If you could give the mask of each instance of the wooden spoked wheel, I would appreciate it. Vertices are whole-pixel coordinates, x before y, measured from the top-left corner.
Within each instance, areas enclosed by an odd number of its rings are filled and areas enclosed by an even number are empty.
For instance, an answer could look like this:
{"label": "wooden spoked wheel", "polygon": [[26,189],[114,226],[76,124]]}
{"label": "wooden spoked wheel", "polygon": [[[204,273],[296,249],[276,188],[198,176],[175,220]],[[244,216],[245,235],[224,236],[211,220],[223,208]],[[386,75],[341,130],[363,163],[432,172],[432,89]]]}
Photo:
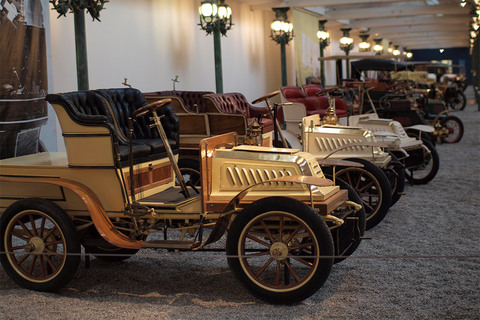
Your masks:
{"label": "wooden spoked wheel", "polygon": [[262,199],[245,208],[234,220],[227,241],[227,253],[230,267],[241,281],[257,297],[271,303],[293,303],[303,300],[314,293],[321,287],[328,276],[333,260],[333,244],[331,235],[324,221],[314,210],[302,203],[289,198],[273,197]]}
{"label": "wooden spoked wheel", "polygon": [[73,276],[80,260],[80,245],[75,228],[70,218],[58,207],[52,203],[39,199],[21,200],[14,204],[5,211],[0,221],[1,229],[1,248],[7,253],[1,256],[1,262],[6,272],[16,283],[25,288],[40,291],[56,291],[65,285]]}

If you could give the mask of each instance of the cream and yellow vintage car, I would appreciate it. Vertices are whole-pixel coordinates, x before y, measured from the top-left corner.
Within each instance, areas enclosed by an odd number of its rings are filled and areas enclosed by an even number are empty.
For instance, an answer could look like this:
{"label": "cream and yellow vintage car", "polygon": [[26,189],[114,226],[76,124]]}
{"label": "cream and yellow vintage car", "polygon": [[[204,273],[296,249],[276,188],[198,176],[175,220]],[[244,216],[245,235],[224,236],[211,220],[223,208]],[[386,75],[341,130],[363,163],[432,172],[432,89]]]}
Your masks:
{"label": "cream and yellow vintage car", "polygon": [[143,248],[166,249],[173,252],[184,250],[209,250],[209,244],[221,239],[226,231],[226,251],[229,265],[235,275],[256,297],[272,303],[294,303],[310,297],[324,284],[334,263],[343,259],[355,251],[361,240],[365,227],[365,213],[355,192],[343,184],[339,186],[325,177],[314,156],[297,150],[238,145],[236,133],[229,133],[202,140],[200,147],[201,169],[201,183],[198,187],[185,180],[176,163],[179,148],[178,119],[168,106],[169,100],[165,99],[148,104],[143,95],[134,88],[95,90],[48,95],[47,99],[55,109],[65,141],[66,152],[47,152],[0,160],[0,259],[6,273],[21,287],[39,291],[58,291],[72,279],[81,259],[82,245],[86,254],[109,260],[124,260]]}

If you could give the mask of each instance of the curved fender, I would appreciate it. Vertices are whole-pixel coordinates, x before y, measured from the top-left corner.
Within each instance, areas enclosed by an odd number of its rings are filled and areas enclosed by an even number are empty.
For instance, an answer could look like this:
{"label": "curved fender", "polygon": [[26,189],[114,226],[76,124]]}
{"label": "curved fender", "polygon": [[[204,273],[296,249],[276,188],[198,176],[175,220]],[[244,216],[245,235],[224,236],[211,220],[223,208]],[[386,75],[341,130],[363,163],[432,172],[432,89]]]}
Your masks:
{"label": "curved fender", "polygon": [[434,127],[429,125],[425,125],[419,124],[420,125],[415,125],[407,127],[404,128],[407,129],[411,129],[420,131],[429,133],[433,133],[435,131]]}
{"label": "curved fender", "polygon": [[324,178],[309,176],[300,176],[285,176],[272,179],[260,182],[256,184],[251,185],[245,189],[241,191],[234,197],[230,201],[223,210],[222,214],[217,222],[214,227],[208,239],[200,246],[195,248],[194,250],[198,250],[202,248],[208,244],[212,243],[218,240],[222,237],[226,230],[229,224],[231,215],[236,211],[237,206],[242,198],[253,188],[260,185],[267,183],[274,182],[287,182],[303,184],[309,185],[324,186],[333,186],[334,184],[332,180]]}
{"label": "curved fender", "polygon": [[100,201],[94,192],[86,186],[80,183],[71,180],[65,179],[36,177],[32,178],[23,177],[19,178],[0,177],[0,181],[10,182],[33,183],[43,183],[55,185],[69,189],[81,198],[85,205],[99,234],[110,243],[118,247],[133,249],[140,249],[142,241],[130,239],[125,235],[117,230],[108,217]]}
{"label": "curved fender", "polygon": [[460,111],[456,109],[452,110],[445,109],[447,110],[443,110],[442,112],[438,113],[436,117],[434,118],[433,123],[435,125],[441,116],[445,114],[448,115],[450,115],[451,112],[458,111]]}

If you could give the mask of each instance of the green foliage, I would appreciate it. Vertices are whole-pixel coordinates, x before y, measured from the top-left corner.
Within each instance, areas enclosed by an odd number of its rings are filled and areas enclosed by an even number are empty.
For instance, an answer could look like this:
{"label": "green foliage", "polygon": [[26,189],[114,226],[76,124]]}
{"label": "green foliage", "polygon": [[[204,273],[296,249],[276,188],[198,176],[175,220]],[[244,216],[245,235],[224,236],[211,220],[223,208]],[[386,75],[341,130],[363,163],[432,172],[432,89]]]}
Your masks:
{"label": "green foliage", "polygon": [[52,4],[53,8],[52,10],[56,10],[59,14],[58,18],[62,16],[66,16],[67,12],[81,11],[86,9],[88,13],[92,16],[93,20],[97,20],[100,21],[99,17],[100,15],[100,11],[104,9],[104,4],[110,0],[50,0],[49,2]]}

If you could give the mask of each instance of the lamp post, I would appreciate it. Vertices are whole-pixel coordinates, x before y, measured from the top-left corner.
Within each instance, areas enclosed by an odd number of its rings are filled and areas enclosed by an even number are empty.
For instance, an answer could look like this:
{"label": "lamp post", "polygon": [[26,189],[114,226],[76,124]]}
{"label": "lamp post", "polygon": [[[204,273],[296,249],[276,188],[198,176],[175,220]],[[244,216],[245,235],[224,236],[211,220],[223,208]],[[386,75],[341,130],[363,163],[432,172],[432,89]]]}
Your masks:
{"label": "lamp post", "polygon": [[199,25],[203,31],[204,29],[208,35],[213,33],[214,45],[215,76],[216,86],[216,93],[223,93],[222,65],[221,48],[221,43],[220,39],[221,35],[226,36],[227,31],[231,29],[232,24],[231,9],[228,5],[224,3],[224,0],[206,0],[201,2],[199,9],[200,17],[200,21]]}
{"label": "lamp post", "polygon": [[359,51],[362,52],[366,52],[370,51],[370,48],[371,46],[369,42],[367,42],[369,35],[370,34],[360,34],[361,41],[359,44]]}
{"label": "lamp post", "polygon": [[394,51],[393,49],[392,53],[394,56],[398,56],[402,53],[401,52],[399,49],[399,45],[395,45],[394,47]]}
{"label": "lamp post", "polygon": [[282,7],[280,8],[273,8],[276,14],[275,18],[271,24],[271,37],[275,42],[281,46],[281,64],[282,82],[282,86],[287,86],[286,57],[286,49],[285,47],[288,42],[293,39],[293,24],[288,21],[287,14],[289,7]]}
{"label": "lamp post", "polygon": [[[330,41],[330,37],[329,33],[325,30],[325,24],[328,20],[319,20],[319,30],[317,33],[317,38],[319,39],[320,57],[323,58],[324,56],[324,49],[329,45]],[[321,83],[324,88],[325,86],[325,78],[324,65],[324,61],[320,59],[321,75]]]}
{"label": "lamp post", "polygon": [[89,90],[88,70],[85,23],[85,9],[90,14],[93,19],[99,21],[100,11],[104,9],[104,5],[109,0],[72,0],[68,1],[60,0],[50,0],[54,10],[56,10],[59,14],[58,18],[65,15],[69,12],[73,12],[74,16],[75,45],[76,53],[77,83],[78,90]]}
{"label": "lamp post", "polygon": [[375,44],[373,48],[374,51],[376,55],[381,55],[383,53],[382,38],[377,38],[375,39],[374,40]]}
{"label": "lamp post", "polygon": [[[342,28],[340,29],[343,33],[343,35],[340,39],[340,49],[344,51],[347,56],[348,56],[350,51],[352,50],[354,46],[353,42],[353,38],[350,37],[349,33],[351,29],[352,28]],[[348,79],[350,76],[350,70],[349,61],[350,60],[346,59],[346,75]]]}

